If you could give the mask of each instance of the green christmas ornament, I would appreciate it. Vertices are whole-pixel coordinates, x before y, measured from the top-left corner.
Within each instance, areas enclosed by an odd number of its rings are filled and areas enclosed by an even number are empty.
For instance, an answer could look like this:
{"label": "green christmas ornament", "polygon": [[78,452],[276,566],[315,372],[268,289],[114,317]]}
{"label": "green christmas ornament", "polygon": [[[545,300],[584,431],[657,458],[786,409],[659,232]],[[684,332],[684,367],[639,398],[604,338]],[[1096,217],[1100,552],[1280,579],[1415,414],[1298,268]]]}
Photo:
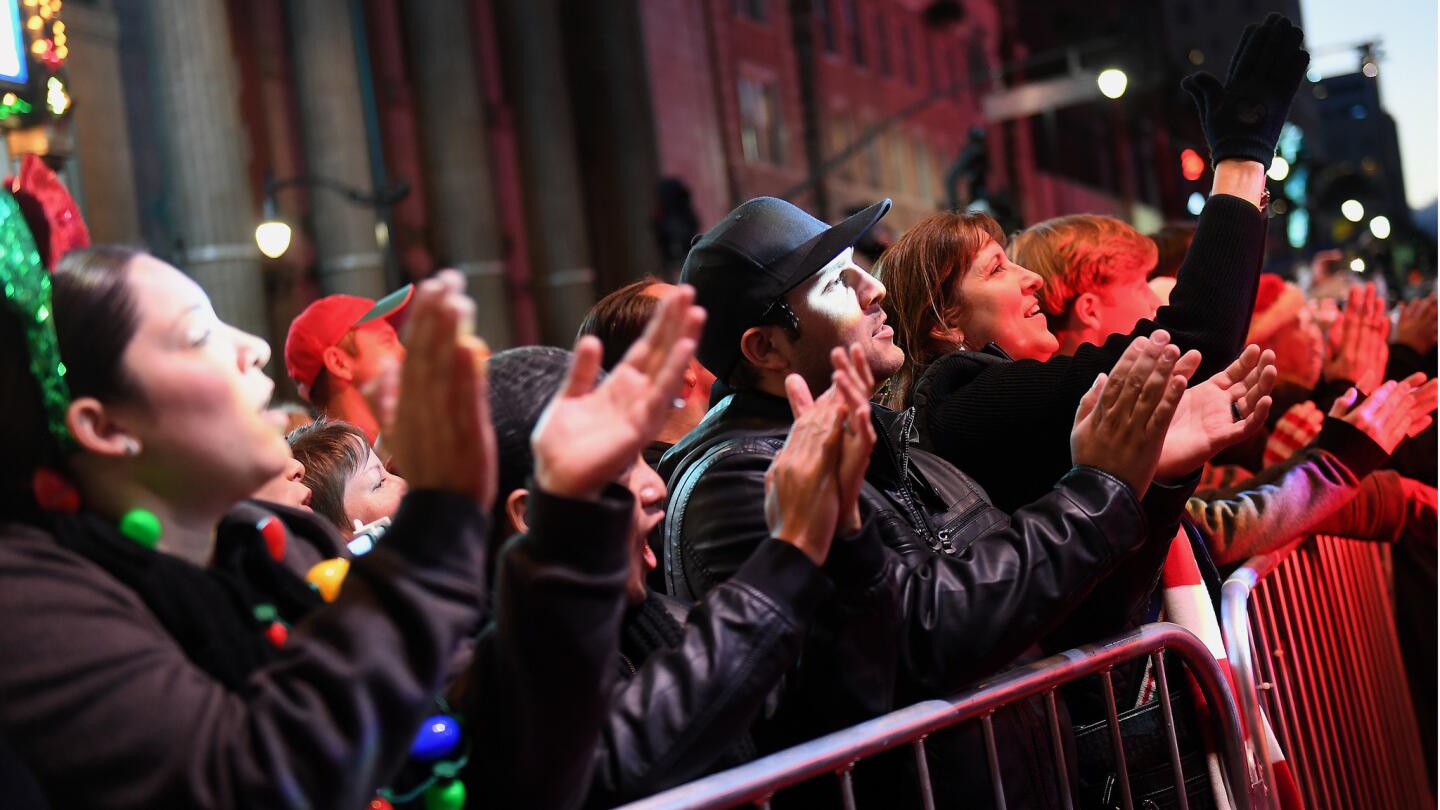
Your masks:
{"label": "green christmas ornament", "polygon": [[144,547],[153,550],[156,546],[162,534],[162,527],[159,519],[154,513],[144,509],[138,508],[129,511],[122,516],[119,523],[119,530],[123,535]]}
{"label": "green christmas ornament", "polygon": [[43,265],[41,257],[16,200],[8,191],[0,191],[0,288],[3,292],[4,302],[20,315],[31,373],[40,386],[48,429],[63,450],[70,448],[73,440],[64,422],[70,401],[70,393],[65,379],[66,367],[60,360],[57,337],[51,311],[51,275]]}
{"label": "green christmas ornament", "polygon": [[452,780],[444,784],[436,783],[427,788],[424,794],[424,803],[426,810],[461,810],[465,807],[466,793],[464,784],[459,780]]}

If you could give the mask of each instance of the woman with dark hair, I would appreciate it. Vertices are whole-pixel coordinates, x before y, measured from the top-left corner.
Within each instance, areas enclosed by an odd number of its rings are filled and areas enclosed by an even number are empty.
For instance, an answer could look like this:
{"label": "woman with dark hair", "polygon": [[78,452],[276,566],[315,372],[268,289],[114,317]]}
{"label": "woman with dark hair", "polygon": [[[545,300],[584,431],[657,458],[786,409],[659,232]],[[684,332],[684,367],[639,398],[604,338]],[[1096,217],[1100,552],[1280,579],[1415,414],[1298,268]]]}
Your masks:
{"label": "woman with dark hair", "polygon": [[[243,502],[292,463],[285,441],[263,413],[274,386],[262,373],[270,347],[219,320],[201,288],[173,267],[142,253],[110,247],[73,251],[47,273],[12,196],[0,191],[0,279],[6,294],[0,305],[0,440],[9,455],[0,475],[0,645],[0,774],[26,773],[53,807],[362,807],[413,763],[438,756],[457,771],[464,758],[430,719],[462,643],[484,620],[486,541],[496,484],[495,440],[489,420],[484,347],[470,332],[473,310],[459,275],[449,270],[420,285],[411,309],[411,348],[388,436],[412,483],[381,549],[327,569],[317,594],[285,566],[289,550],[334,531],[303,511]],[[486,729],[510,745],[548,751],[546,761],[510,763],[467,736],[490,796],[530,795],[546,807],[573,804],[586,786],[623,604],[627,537],[597,525],[595,510],[607,509],[595,476],[608,476],[613,453],[629,462],[641,445],[623,430],[576,450],[571,416],[558,416],[534,437],[543,501],[531,532],[502,555],[495,621],[504,629],[492,656],[474,659],[459,681],[481,680],[517,710]],[[664,340],[632,410],[660,414],[692,346],[699,319],[685,299],[665,309]],[[525,639],[539,636],[566,650],[566,666],[531,659]],[[563,535],[572,519],[596,528],[582,549]],[[452,800],[458,786],[434,769],[430,784]],[[539,600],[555,611],[515,610],[516,600]],[[629,516],[628,499],[610,510]]]}
{"label": "woman with dark hair", "polygon": [[[407,454],[427,491],[413,493],[383,556],[354,563],[340,593],[329,606],[280,566],[288,544],[327,531],[297,510],[270,511],[241,502],[291,463],[284,440],[263,414],[274,385],[260,370],[270,356],[266,343],[220,322],[201,288],[174,268],[138,251],[103,247],[70,252],[50,276],[41,265],[9,195],[0,195],[0,226],[11,248],[5,257],[6,306],[0,306],[0,442],[11,456],[0,477],[0,641],[8,659],[0,678],[0,730],[55,806],[362,806],[402,764],[462,635],[479,621],[484,594],[480,581],[494,477],[493,445],[471,440],[441,459]],[[476,435],[489,424],[477,416],[473,423],[396,420],[403,448]],[[467,303],[456,286],[436,283],[416,315],[421,323],[456,322]],[[464,383],[418,379],[404,407],[412,412],[434,398],[453,404]],[[430,329],[432,349],[464,350],[459,330]]]}

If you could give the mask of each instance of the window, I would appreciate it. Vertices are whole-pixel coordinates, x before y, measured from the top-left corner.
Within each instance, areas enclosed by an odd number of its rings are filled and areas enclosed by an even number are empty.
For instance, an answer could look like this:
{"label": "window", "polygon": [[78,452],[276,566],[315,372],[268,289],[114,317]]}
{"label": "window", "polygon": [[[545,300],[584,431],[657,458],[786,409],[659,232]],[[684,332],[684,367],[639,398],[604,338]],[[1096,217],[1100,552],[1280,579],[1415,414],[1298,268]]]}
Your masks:
{"label": "window", "polygon": [[842,0],[844,4],[845,23],[849,34],[853,61],[858,67],[865,67],[867,63],[863,31],[860,24],[858,10],[856,4],[857,0]]}
{"label": "window", "polygon": [[838,45],[837,40],[836,21],[831,12],[831,0],[813,0],[812,13],[819,29],[821,43],[825,52],[833,54],[837,52]]}
{"label": "window", "polygon": [[877,46],[876,51],[877,63],[880,74],[889,77],[892,73],[890,44],[885,24],[885,19],[882,12],[876,12],[873,18],[873,27],[875,34]]}
{"label": "window", "polygon": [[738,16],[745,17],[755,22],[763,23],[766,19],[765,0],[732,0],[733,12]]}
{"label": "window", "polygon": [[772,82],[755,81],[742,78],[738,84],[739,105],[740,109],[742,153],[747,161],[777,164],[783,163],[783,131],[780,120],[776,85]]}

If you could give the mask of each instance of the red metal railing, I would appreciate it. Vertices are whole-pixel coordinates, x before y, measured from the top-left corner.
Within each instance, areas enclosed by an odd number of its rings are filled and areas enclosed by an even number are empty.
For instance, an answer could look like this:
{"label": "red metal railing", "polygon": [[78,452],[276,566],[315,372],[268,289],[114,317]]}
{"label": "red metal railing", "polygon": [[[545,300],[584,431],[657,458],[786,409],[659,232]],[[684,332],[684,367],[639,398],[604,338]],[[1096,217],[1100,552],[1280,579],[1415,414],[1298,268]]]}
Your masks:
{"label": "red metal railing", "polygon": [[[1258,729],[1262,710],[1268,716],[1308,808],[1434,808],[1394,621],[1390,546],[1331,537],[1313,537],[1250,560],[1227,580],[1222,591],[1222,629],[1247,728]],[[1254,766],[1248,790],[1256,807],[1275,807],[1275,774],[1252,733],[1245,755]]]}
{"label": "red metal railing", "polygon": [[[1207,701],[1214,739],[1218,740],[1230,808],[1246,810],[1250,808],[1239,714],[1233,694],[1214,657],[1197,637],[1177,625],[1157,622],[1106,642],[1088,645],[1012,670],[951,698],[926,701],[625,806],[625,810],[698,810],[733,807],[748,803],[768,807],[770,797],[783,788],[831,774],[839,779],[844,807],[853,810],[855,805],[850,773],[858,761],[908,744],[913,749],[923,807],[934,810],[924,745],[927,735],[978,719],[984,733],[995,807],[1006,807],[991,721],[995,710],[1038,695],[1044,698],[1057,774],[1067,774],[1055,693],[1061,685],[1099,673],[1107,691],[1107,723],[1118,768],[1121,807],[1130,810],[1133,806],[1110,673],[1118,665],[1149,655],[1158,683],[1157,694],[1168,739],[1170,764],[1181,808],[1185,806],[1185,782],[1161,653],[1170,653],[1185,664]],[[1066,807],[1073,806],[1068,782],[1062,777],[1056,788]]]}

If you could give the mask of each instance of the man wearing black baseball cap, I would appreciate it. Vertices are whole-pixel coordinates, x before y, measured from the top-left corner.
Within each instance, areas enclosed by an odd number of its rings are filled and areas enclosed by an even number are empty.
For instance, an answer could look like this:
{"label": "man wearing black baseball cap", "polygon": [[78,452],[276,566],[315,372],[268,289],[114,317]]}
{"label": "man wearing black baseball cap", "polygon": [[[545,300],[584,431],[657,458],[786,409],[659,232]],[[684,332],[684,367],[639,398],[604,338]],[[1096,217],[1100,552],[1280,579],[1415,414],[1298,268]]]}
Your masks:
{"label": "man wearing black baseball cap", "polygon": [[[879,533],[884,554],[860,553],[874,545],[837,538],[827,565],[838,582],[863,580],[894,595],[896,625],[883,632],[900,648],[893,662],[896,702],[945,695],[1012,662],[1068,617],[1092,589],[1151,535],[1173,536],[1189,489],[1147,498],[1143,509],[1131,487],[1105,471],[1105,452],[1075,453],[1076,466],[1045,496],[1010,515],[994,507],[978,484],[946,461],[913,446],[913,413],[874,406],[870,412],[879,437],[861,493],[860,528],[848,521],[856,537]],[[783,200],[759,197],[740,205],[694,244],[680,278],[697,289],[696,301],[709,314],[696,356],[728,389],[717,386],[716,401],[704,421],[666,454],[659,467],[671,493],[664,526],[666,586],[673,595],[694,600],[730,576],[769,535],[763,509],[766,471],[784,441],[793,417],[784,386],[787,376],[798,375],[815,397],[830,387],[832,350],[848,347],[879,384],[904,363],[881,306],[886,288],[852,261],[853,245],[889,211],[889,199],[870,206],[832,227]],[[1001,748],[1028,749],[1043,742],[1044,712],[997,717]],[[1007,794],[1019,807],[1042,804],[1035,787],[1056,782],[1019,771],[1005,774]],[[976,734],[960,734],[940,746],[949,764],[984,755]],[[990,785],[981,768],[971,786],[969,768],[946,768],[956,780],[947,789],[987,796]],[[1158,374],[1159,345],[1138,341],[1130,357],[1147,357],[1146,381]],[[1050,762],[1044,746],[1002,760]],[[852,651],[865,643],[852,638],[835,643]],[[1118,365],[1112,382],[1128,374]],[[1136,435],[1119,443],[1144,441]]]}

